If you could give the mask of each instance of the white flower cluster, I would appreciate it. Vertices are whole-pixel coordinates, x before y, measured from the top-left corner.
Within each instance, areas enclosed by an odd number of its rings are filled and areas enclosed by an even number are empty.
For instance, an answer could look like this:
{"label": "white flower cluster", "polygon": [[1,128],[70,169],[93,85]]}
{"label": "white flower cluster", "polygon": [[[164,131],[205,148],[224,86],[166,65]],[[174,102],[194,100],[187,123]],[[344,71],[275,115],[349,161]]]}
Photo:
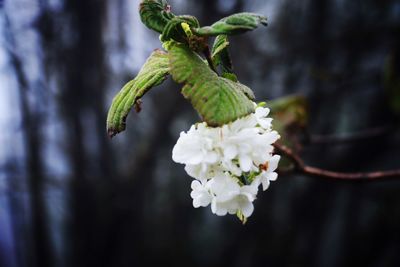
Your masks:
{"label": "white flower cluster", "polygon": [[221,216],[228,214],[236,214],[240,219],[245,221],[252,213],[254,209],[253,202],[255,200],[260,184],[265,191],[269,186],[270,182],[277,179],[276,169],[280,159],[280,155],[273,155],[273,144],[281,136],[275,131],[271,130],[272,119],[267,117],[269,113],[269,108],[257,107],[254,113],[221,127],[208,127],[205,122],[193,125],[188,132],[181,132],[179,139],[173,149],[172,157],[175,162],[185,164],[185,171],[195,179],[191,184],[192,190],[191,194],[194,208],[205,207],[211,204],[211,209],[214,214]]}

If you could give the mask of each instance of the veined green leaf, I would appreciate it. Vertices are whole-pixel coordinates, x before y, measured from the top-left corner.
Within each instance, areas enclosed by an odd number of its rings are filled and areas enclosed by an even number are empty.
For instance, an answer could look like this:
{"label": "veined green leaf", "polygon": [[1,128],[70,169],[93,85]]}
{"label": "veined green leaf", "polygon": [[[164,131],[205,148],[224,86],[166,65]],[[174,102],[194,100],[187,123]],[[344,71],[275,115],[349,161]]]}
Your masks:
{"label": "veined green leaf", "polygon": [[160,33],[162,33],[165,27],[171,19],[176,16],[170,12],[170,7],[167,2],[168,1],[162,0],[145,0],[140,3],[139,11],[141,20],[147,27]]}
{"label": "veined green leaf", "polygon": [[198,55],[189,49],[185,44],[175,43],[171,45],[169,52],[170,66],[170,71],[173,78],[177,83],[183,83],[182,95],[188,99],[204,121],[210,126],[220,126],[230,122],[254,112],[254,105],[242,91],[245,86],[227,79],[220,77],[208,67]]}
{"label": "veined green leaf", "polygon": [[248,31],[256,29],[260,24],[267,26],[267,18],[259,14],[251,13],[243,12],[245,13],[238,13],[224,18],[210,26],[203,27],[199,28],[194,28],[193,30],[197,35],[204,36],[215,36],[224,34],[229,35],[239,34]]}
{"label": "veined green leaf", "polygon": [[160,50],[155,50],[150,56],[136,77],[136,78],[128,82],[114,98],[107,117],[107,130],[110,137],[112,137],[125,130],[126,124],[126,119],[131,109],[137,102],[147,91],[163,82],[169,73],[169,62],[167,53]]}

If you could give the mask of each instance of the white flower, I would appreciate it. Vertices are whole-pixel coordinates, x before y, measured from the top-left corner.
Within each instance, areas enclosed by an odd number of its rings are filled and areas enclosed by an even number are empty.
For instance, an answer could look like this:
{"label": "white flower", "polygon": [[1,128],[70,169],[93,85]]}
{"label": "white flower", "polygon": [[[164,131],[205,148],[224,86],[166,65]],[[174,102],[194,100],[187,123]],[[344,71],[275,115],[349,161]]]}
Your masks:
{"label": "white flower", "polygon": [[240,185],[227,173],[221,173],[216,176],[212,178],[209,182],[208,186],[215,199],[220,202],[228,201],[236,196],[240,193]]}
{"label": "white flower", "polygon": [[272,144],[280,138],[279,134],[272,130],[272,119],[267,117],[269,113],[269,108],[256,107],[255,112],[221,127],[208,127],[205,122],[194,125],[186,133],[182,132],[172,152],[172,157],[175,162],[185,164],[185,171],[192,177],[196,179],[191,185],[192,190],[191,194],[194,208],[205,207],[211,204],[211,209],[214,214],[221,216],[228,214],[236,214],[244,222],[254,211],[253,203],[256,198],[259,186],[262,185],[264,191],[268,188],[270,181],[276,180],[277,176],[276,169],[281,156],[273,155],[273,148]]}
{"label": "white flower", "polygon": [[210,190],[214,195],[211,204],[211,208],[213,213],[219,216],[223,216],[227,214],[237,214],[239,210],[246,218],[250,216],[254,209],[253,202],[256,198],[256,196],[258,189],[258,185],[254,183],[250,185],[243,186],[239,186],[237,182],[231,177],[226,177],[224,179],[218,178],[216,179],[220,181],[210,185]]}
{"label": "white flower", "polygon": [[188,175],[192,177],[201,181],[206,180],[210,177],[212,176],[212,169],[209,165],[205,164],[198,164],[196,165],[186,165],[185,168],[184,168]]}
{"label": "white flower", "polygon": [[269,158],[273,148],[271,144],[275,142],[279,138],[279,134],[275,131],[265,132],[262,135],[257,127],[249,128],[242,129],[236,132],[232,132],[226,133],[220,143],[223,155],[222,156],[225,163],[233,160],[238,162],[240,169],[244,172],[254,171],[257,170],[258,166],[263,163]]}
{"label": "white flower", "polygon": [[240,177],[242,174],[242,170],[239,165],[236,161],[228,160],[222,160],[221,165],[221,169],[224,170],[228,170],[233,176]]}
{"label": "white flower", "polygon": [[231,134],[231,136],[227,138],[227,142],[236,155],[235,155],[243,172],[249,172],[253,165],[252,156],[252,152],[255,147],[259,142],[259,136],[257,128],[246,128],[248,129],[243,129],[238,132]]}
{"label": "white flower", "polygon": [[214,146],[214,140],[212,136],[208,136],[207,132],[201,131],[196,129],[196,126],[192,126],[190,130],[187,133],[181,132],[180,137],[177,142],[173,149],[172,156],[173,160],[178,163],[193,165],[200,164],[205,164],[205,165],[214,163],[218,161],[218,154],[213,150]]}
{"label": "white flower", "polygon": [[212,197],[211,195],[203,184],[203,183],[200,182],[196,180],[192,182],[191,186],[192,190],[191,194],[190,194],[193,199],[193,206],[196,208],[201,207],[205,207],[209,205],[212,199]]}
{"label": "white flower", "polygon": [[271,157],[271,159],[266,163],[267,167],[265,171],[264,169],[259,176],[257,176],[255,180],[263,186],[263,191],[264,191],[269,188],[270,182],[270,181],[274,181],[276,180],[278,175],[275,171],[277,169],[280,158],[280,156],[279,155],[275,155]]}
{"label": "white flower", "polygon": [[271,129],[272,125],[272,118],[269,118],[267,117],[270,111],[268,108],[261,107],[257,107],[255,111],[255,117],[257,122],[264,130],[268,130]]}
{"label": "white flower", "polygon": [[279,134],[275,131],[269,131],[259,135],[259,136],[256,143],[254,144],[252,152],[252,157],[253,161],[257,167],[258,166],[266,162],[270,157],[274,149],[272,145],[274,143],[280,138]]}
{"label": "white flower", "polygon": [[239,196],[237,196],[236,201],[238,206],[238,210],[242,211],[241,212],[246,218],[250,217],[254,210],[254,207],[253,202],[256,198],[256,197],[258,190],[258,186],[255,186],[255,184],[253,184],[249,186],[245,186],[241,187],[241,192]]}

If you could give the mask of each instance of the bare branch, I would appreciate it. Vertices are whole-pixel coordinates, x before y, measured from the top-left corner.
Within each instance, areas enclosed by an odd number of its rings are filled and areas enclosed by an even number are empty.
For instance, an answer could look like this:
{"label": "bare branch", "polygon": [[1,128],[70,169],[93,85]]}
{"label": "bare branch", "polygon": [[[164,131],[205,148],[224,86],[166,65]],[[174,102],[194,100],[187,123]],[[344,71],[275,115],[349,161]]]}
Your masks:
{"label": "bare branch", "polygon": [[300,156],[288,147],[277,143],[275,143],[274,146],[277,151],[281,154],[289,158],[294,163],[296,170],[302,173],[313,176],[335,179],[348,180],[371,180],[393,178],[400,178],[400,169],[396,170],[392,170],[371,172],[359,172],[355,173],[337,172],[322,169],[306,165]]}

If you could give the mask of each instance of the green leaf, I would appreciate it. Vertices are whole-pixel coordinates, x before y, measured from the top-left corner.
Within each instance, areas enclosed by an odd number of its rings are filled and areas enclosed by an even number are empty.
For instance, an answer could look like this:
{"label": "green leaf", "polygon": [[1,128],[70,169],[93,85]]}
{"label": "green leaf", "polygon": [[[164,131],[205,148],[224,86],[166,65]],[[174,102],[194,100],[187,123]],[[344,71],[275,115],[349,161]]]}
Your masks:
{"label": "green leaf", "polygon": [[229,44],[229,43],[227,35],[218,35],[215,39],[212,49],[212,57],[214,58],[216,57],[228,48]]}
{"label": "green leaf", "polygon": [[215,67],[221,67],[222,72],[221,76],[234,82],[237,84],[238,89],[242,91],[250,100],[254,100],[255,98],[253,91],[249,88],[239,83],[237,77],[233,72],[233,68],[232,63],[228,49],[229,44],[227,35],[218,35],[215,40],[212,50],[212,60],[214,63]]}
{"label": "green leaf", "polygon": [[238,82],[238,78],[237,77],[234,73],[224,72],[221,75],[221,77],[223,77],[232,81],[237,82]]}
{"label": "green leaf", "polygon": [[227,79],[220,77],[208,67],[198,55],[192,51],[184,44],[175,43],[171,45],[169,52],[170,66],[170,71],[173,78],[177,83],[183,83],[182,93],[186,99],[188,99],[204,121],[210,126],[220,126],[230,122],[254,112],[254,105],[246,96],[243,92],[245,86]]}
{"label": "green leaf", "polygon": [[107,117],[107,130],[110,137],[112,137],[125,130],[126,124],[126,118],[133,106],[137,104],[139,99],[148,91],[152,88],[162,83],[166,79],[169,72],[169,62],[167,53],[156,49],[150,56],[136,77],[132,80],[128,82],[114,98]]}
{"label": "green leaf", "polygon": [[172,19],[176,16],[170,12],[170,7],[167,2],[168,1],[162,0],[143,0],[140,5],[139,10],[141,21],[149,28],[159,33],[162,33],[165,27],[171,19]]}
{"label": "green leaf", "polygon": [[233,68],[232,63],[228,49],[229,44],[227,35],[218,35],[215,40],[213,45],[212,52],[212,59],[216,67],[221,66],[222,71],[223,75],[224,73],[228,73],[233,74]]}
{"label": "green leaf", "polygon": [[171,39],[180,42],[186,42],[187,37],[183,29],[182,28],[181,23],[187,23],[189,26],[194,27],[199,27],[199,23],[196,17],[191,16],[187,15],[182,15],[184,16],[177,16],[171,19],[166,25],[162,33],[161,40],[163,42],[171,40]]}
{"label": "green leaf", "polygon": [[[237,79],[235,76],[236,80],[234,83],[237,89],[241,91],[247,98],[251,100],[255,100],[255,96],[253,91],[248,87],[238,82],[237,83]],[[224,74],[227,75],[228,75],[228,73]],[[231,80],[233,79],[227,78]]]}
{"label": "green leaf", "polygon": [[203,27],[199,28],[194,28],[193,30],[195,34],[202,36],[215,36],[223,34],[230,35],[238,34],[255,29],[261,24],[267,26],[267,18],[261,15],[253,13],[238,13],[224,18],[210,26]]}

